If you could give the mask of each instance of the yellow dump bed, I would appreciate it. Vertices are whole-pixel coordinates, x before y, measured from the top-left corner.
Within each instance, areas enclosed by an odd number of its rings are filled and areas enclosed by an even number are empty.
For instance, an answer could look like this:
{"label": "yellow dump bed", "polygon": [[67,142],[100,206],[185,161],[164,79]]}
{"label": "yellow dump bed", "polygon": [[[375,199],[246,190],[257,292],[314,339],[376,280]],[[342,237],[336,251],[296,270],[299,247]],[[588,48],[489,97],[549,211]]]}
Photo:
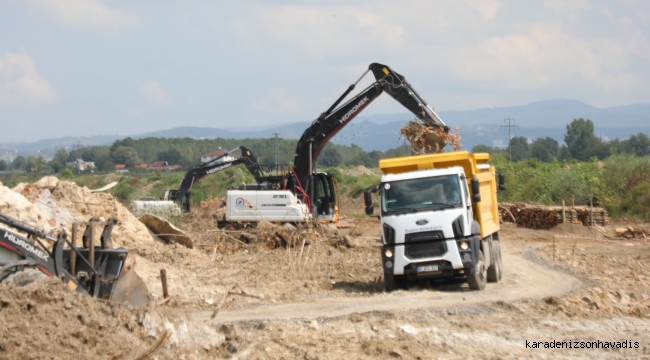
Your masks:
{"label": "yellow dump bed", "polygon": [[479,182],[479,191],[482,201],[472,204],[474,217],[481,227],[481,236],[485,237],[499,230],[498,202],[496,194],[497,188],[495,167],[488,165],[489,154],[485,153],[470,154],[466,151],[453,152],[412,156],[384,159],[380,160],[379,167],[384,174],[396,174],[425,169],[440,169],[458,166],[463,167],[468,183],[468,187],[471,195],[471,179],[476,178]]}

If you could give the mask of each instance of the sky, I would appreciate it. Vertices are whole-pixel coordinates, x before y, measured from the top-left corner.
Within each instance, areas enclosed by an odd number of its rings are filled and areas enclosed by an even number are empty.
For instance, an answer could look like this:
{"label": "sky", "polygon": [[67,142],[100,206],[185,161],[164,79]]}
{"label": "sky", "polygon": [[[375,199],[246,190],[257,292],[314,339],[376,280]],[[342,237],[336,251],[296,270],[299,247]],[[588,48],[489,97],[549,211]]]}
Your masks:
{"label": "sky", "polygon": [[[532,102],[556,99],[575,99],[600,108],[650,102],[650,0],[593,1],[589,0],[441,0],[299,1],[87,0],[2,0],[0,8],[0,142],[27,142],[67,136],[128,135],[186,126],[236,129],[315,120],[374,62],[385,64],[404,76],[425,100],[438,111],[524,105]],[[403,113],[407,110],[388,96],[382,96],[364,110],[363,115]],[[371,73],[357,87],[361,89],[375,81]]]}

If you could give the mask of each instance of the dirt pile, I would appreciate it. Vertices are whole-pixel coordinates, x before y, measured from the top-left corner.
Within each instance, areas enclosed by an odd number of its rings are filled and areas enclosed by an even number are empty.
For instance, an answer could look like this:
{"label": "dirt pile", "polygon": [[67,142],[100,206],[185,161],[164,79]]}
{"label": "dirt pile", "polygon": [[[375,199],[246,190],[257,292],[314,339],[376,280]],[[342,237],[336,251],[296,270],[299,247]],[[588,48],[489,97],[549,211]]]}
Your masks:
{"label": "dirt pile", "polygon": [[88,188],[77,186],[74,182],[60,181],[55,177],[45,177],[33,184],[18,184],[13,190],[41,208],[45,214],[46,226],[41,226],[48,231],[59,228],[65,228],[70,235],[73,221],[88,222],[92,217],[106,219],[113,218],[118,220],[118,225],[114,227],[112,234],[113,242],[116,247],[137,248],[148,246],[153,243],[154,239],[147,229],[132,213],[109,194],[91,192]]}
{"label": "dirt pile", "polygon": [[[0,184],[0,214],[7,216],[31,226],[42,229],[48,233],[52,231],[52,226],[46,220],[40,210],[31,202],[23,196]],[[0,227],[5,227],[4,224],[0,224]]]}
{"label": "dirt pile", "polygon": [[39,280],[24,287],[9,285],[0,285],[0,322],[5,330],[0,340],[0,358],[63,359],[79,358],[134,359],[146,354],[164,353],[163,359],[177,358],[200,347],[206,358],[222,357],[228,353],[221,346],[225,339],[224,335],[204,324],[189,324],[185,317],[167,308],[147,308],[136,310],[114,308],[81,294],[74,293],[57,279]]}

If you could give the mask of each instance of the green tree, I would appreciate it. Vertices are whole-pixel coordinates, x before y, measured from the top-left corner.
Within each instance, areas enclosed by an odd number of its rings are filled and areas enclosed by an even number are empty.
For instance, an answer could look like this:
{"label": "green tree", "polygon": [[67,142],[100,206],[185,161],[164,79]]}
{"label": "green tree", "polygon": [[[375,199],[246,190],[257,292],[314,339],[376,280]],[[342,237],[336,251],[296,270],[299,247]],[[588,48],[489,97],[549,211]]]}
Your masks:
{"label": "green tree", "polygon": [[548,137],[544,138],[539,138],[533,141],[533,143],[529,145],[530,151],[529,157],[535,158],[539,160],[539,161],[548,162],[552,161],[554,158],[558,157],[560,150],[559,143],[555,139]]}
{"label": "green tree", "polygon": [[27,161],[26,169],[31,172],[40,172],[44,170],[46,168],[47,164],[43,156],[37,157],[32,156],[28,156]]}
{"label": "green tree", "polygon": [[641,215],[645,219],[646,219],[650,210],[650,182],[643,182],[631,189],[624,204],[624,209],[628,210],[632,215]]}
{"label": "green tree", "polygon": [[64,169],[65,168],[65,164],[62,164],[59,160],[55,158],[46,164],[56,173],[58,173]]}
{"label": "green tree", "polygon": [[17,170],[21,170],[25,168],[27,164],[26,158],[23,156],[19,155],[13,160],[12,164],[12,168]]}
{"label": "green tree", "polygon": [[7,168],[7,164],[5,160],[0,160],[0,171],[5,171]]}
{"label": "green tree", "polygon": [[326,146],[325,148],[319,155],[318,161],[320,165],[327,167],[335,167],[341,164],[343,160],[343,158],[339,151],[335,147]]}
{"label": "green tree", "polygon": [[178,149],[173,148],[168,150],[159,152],[157,154],[157,160],[160,161],[166,161],[170,164],[178,164],[182,163],[184,159],[183,156]]}
{"label": "green tree", "polygon": [[512,157],[512,161],[519,161],[524,159],[529,156],[528,140],[526,137],[519,136],[517,137],[513,137],[510,142]]}
{"label": "green tree", "polygon": [[68,168],[64,168],[59,177],[63,180],[70,180],[74,178],[74,173]]}
{"label": "green tree", "polygon": [[118,146],[111,154],[111,156],[116,163],[120,164],[124,164],[128,167],[133,167],[141,162],[140,158],[137,151],[133,147],[125,146]]}
{"label": "green tree", "polygon": [[68,152],[64,149],[59,149],[55,152],[53,160],[55,160],[59,162],[61,164],[65,166],[66,163],[68,159]]}
{"label": "green tree", "polygon": [[488,153],[490,154],[495,153],[495,148],[489,146],[484,144],[478,144],[474,146],[473,146],[471,150],[472,153]]}
{"label": "green tree", "polygon": [[650,155],[650,139],[647,135],[642,133],[638,133],[638,134],[630,136],[628,140],[623,141],[623,146],[626,152],[638,156],[643,156]]}
{"label": "green tree", "polygon": [[412,148],[410,145],[406,144],[399,147],[390,149],[385,152],[382,158],[392,158],[397,157],[408,156],[412,154]]}
{"label": "green tree", "polygon": [[572,157],[578,160],[587,161],[591,156],[590,149],[594,147],[598,140],[594,134],[594,125],[592,121],[588,119],[578,118],[580,119],[575,119],[566,127],[567,131],[564,138],[568,150]]}

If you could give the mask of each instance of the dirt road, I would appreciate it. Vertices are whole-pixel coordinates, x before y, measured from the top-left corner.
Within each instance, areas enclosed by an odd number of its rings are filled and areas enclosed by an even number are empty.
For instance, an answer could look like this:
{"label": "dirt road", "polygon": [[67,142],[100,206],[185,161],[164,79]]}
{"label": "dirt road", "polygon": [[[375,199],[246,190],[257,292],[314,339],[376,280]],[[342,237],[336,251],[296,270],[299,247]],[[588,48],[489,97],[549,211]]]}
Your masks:
{"label": "dirt road", "polygon": [[[513,301],[525,299],[538,299],[551,296],[559,296],[576,289],[582,284],[578,279],[566,273],[552,270],[547,267],[534,263],[522,256],[521,252],[524,251],[520,245],[508,244],[503,247],[504,262],[507,266],[505,280],[497,284],[488,284],[487,290],[479,292],[470,291],[466,285],[461,283],[453,283],[440,286],[433,289],[422,289],[415,287],[390,293],[381,293],[361,299],[353,298],[327,297],[299,303],[262,304],[225,310],[218,313],[214,320],[215,323],[221,323],[257,320],[313,319],[342,317],[355,313],[363,313],[381,311],[389,312],[452,307],[499,301]],[[190,311],[191,316],[198,320],[209,320],[213,311]]]}

